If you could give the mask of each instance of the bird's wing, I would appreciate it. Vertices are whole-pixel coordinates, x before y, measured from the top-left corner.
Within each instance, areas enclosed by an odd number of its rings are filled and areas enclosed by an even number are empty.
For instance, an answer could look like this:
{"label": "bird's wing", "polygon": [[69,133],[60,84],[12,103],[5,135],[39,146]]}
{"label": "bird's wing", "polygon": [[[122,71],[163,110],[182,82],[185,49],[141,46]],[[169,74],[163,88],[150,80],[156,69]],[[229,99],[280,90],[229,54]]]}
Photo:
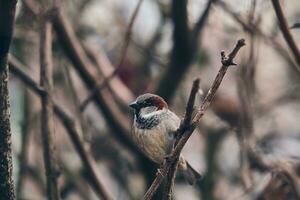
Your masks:
{"label": "bird's wing", "polygon": [[167,132],[168,136],[168,142],[169,140],[166,151],[167,155],[171,153],[172,150],[175,143],[175,139],[176,133],[180,125],[181,121],[179,117],[174,113],[170,111],[168,111],[168,124],[166,126],[168,127]]}

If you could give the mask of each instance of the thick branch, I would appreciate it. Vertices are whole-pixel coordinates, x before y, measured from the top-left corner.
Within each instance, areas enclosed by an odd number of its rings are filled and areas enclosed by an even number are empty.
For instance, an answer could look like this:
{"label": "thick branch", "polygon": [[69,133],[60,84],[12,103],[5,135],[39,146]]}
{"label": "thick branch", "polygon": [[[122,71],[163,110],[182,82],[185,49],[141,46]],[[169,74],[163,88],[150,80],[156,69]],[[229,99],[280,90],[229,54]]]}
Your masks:
{"label": "thick branch", "polygon": [[215,95],[217,90],[219,87],[228,68],[233,62],[233,60],[240,48],[245,45],[245,39],[240,39],[231,53],[227,57],[224,55],[221,60],[222,66],[205,98],[198,111],[196,115],[188,126],[184,128],[179,128],[178,133],[181,137],[178,140],[177,144],[172,152],[168,158],[168,161],[164,162],[159,171],[155,179],[150,187],[144,196],[144,200],[150,200],[154,194],[163,180],[163,179],[167,174],[172,164],[178,159],[183,148],[195,129],[197,125],[203,116],[208,107],[211,103]]}
{"label": "thick branch", "polygon": [[[96,172],[97,171],[95,167],[95,162],[91,156],[91,154],[85,149],[78,132],[76,128],[75,120],[72,119],[67,113],[60,105],[53,102],[53,106],[54,112],[60,120],[63,125],[67,131],[68,134],[71,139],[75,149],[77,152],[80,158],[84,168],[90,177],[88,180],[91,180],[90,184],[99,197],[108,200],[112,199],[103,184]],[[29,74],[25,72],[21,69],[27,69],[22,64],[12,57],[9,61],[9,66],[12,73],[18,78],[28,87],[39,96],[43,95],[46,91],[38,85],[31,77],[26,74]]]}
{"label": "thick branch", "polygon": [[300,52],[292,35],[289,29],[289,27],[286,18],[284,14],[281,6],[279,0],[272,0],[272,2],[281,30],[286,41],[293,54],[296,61],[299,67],[300,67]]}
{"label": "thick branch", "polygon": [[164,98],[168,102],[169,102],[187,71],[197,51],[198,41],[198,37],[202,30],[208,17],[209,13],[213,0],[209,0],[206,8],[196,24],[193,31],[188,28],[187,5],[187,0],[173,0],[172,7],[172,17],[174,25],[173,38],[173,47],[168,68],[164,73],[156,89],[156,93]]}
{"label": "thick branch", "polygon": [[0,195],[1,199],[11,200],[15,199],[13,182],[12,175],[13,166],[12,165],[11,137],[10,120],[10,105],[9,101],[8,80],[8,54],[9,48],[11,41],[13,29],[14,19],[17,0],[1,0],[0,3],[0,183]]}

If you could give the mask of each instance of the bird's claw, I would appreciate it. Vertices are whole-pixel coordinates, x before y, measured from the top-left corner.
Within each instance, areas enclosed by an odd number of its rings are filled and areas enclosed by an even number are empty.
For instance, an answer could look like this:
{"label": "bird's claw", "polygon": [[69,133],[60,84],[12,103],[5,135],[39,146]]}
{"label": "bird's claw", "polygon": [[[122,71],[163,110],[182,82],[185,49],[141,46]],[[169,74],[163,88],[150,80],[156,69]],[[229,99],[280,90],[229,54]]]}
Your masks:
{"label": "bird's claw", "polygon": [[161,175],[162,176],[161,170],[159,168],[156,173],[156,176]]}
{"label": "bird's claw", "polygon": [[168,154],[169,155],[165,155],[164,158],[166,162],[172,162],[173,158],[172,155]]}

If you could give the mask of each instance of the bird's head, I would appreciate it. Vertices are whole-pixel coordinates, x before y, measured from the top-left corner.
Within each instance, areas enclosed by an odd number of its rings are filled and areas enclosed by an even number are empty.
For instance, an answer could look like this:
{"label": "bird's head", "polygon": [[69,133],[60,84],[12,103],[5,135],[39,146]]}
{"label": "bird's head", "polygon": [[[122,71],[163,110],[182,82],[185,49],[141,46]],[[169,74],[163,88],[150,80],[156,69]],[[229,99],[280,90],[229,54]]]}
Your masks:
{"label": "bird's head", "polygon": [[135,110],[133,111],[137,114],[141,112],[145,114],[147,114],[156,111],[166,109],[169,107],[163,98],[159,96],[154,94],[146,93],[147,94],[140,95],[135,101],[128,105]]}

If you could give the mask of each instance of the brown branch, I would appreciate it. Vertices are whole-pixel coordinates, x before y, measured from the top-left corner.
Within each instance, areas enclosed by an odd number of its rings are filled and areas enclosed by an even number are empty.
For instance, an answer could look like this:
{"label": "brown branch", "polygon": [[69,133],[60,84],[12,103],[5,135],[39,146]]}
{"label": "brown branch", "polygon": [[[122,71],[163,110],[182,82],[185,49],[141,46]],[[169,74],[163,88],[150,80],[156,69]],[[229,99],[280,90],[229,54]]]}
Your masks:
{"label": "brown branch", "polygon": [[198,111],[196,115],[192,120],[188,127],[178,128],[178,135],[182,135],[178,140],[177,144],[168,158],[164,164],[160,167],[159,172],[156,177],[152,184],[144,196],[144,200],[148,200],[152,198],[152,197],[167,174],[172,164],[178,159],[182,149],[195,129],[197,125],[203,116],[208,107],[211,103],[216,93],[217,89],[218,89],[229,66],[233,64],[233,60],[240,48],[245,45],[245,39],[239,39],[235,47],[230,54],[229,54],[227,58],[222,50],[222,66],[206,96]]}
{"label": "brown branch", "polygon": [[[285,179],[286,183],[290,186],[293,193],[293,195],[296,200],[300,200],[300,185],[298,180],[298,176],[295,170],[293,165],[289,165],[292,163],[280,162],[276,161],[276,163],[266,160],[260,155],[252,149],[248,149],[248,155],[249,159],[252,169],[254,169],[260,172],[270,172],[276,175],[276,176],[280,176]],[[269,184],[270,188],[267,187],[265,190],[279,190],[278,185],[274,187],[272,187],[272,183],[273,179],[271,179]],[[272,195],[274,191],[270,191]]]}
{"label": "brown branch", "polygon": [[198,43],[198,37],[203,29],[209,15],[209,13],[213,0],[209,0],[207,4],[206,8],[196,24],[193,30],[191,31],[188,26],[187,7],[187,0],[172,0],[172,17],[174,25],[173,36],[173,48],[171,53],[170,62],[167,69],[162,76],[157,86],[155,93],[163,97],[168,102],[170,101],[181,81],[184,76],[191,65],[190,65],[193,60],[195,55],[197,51]]}
{"label": "brown branch", "polygon": [[294,71],[298,74],[300,74],[300,68],[297,63],[294,62],[294,59],[292,59],[286,49],[274,38],[270,36],[269,36],[260,29],[257,25],[248,23],[244,20],[237,14],[233,12],[227,4],[223,1],[216,1],[216,5],[220,6],[223,10],[229,14],[245,31],[251,34],[255,34],[264,40],[264,42],[273,48],[279,56],[281,56],[289,65],[293,67]]}
{"label": "brown branch", "polygon": [[8,78],[8,55],[9,47],[11,42],[13,31],[13,27],[17,0],[1,0],[0,3],[0,178],[1,182],[0,187],[0,195],[1,199],[11,200],[15,199],[13,178],[12,177],[12,172],[13,168],[12,163],[11,136],[10,121],[10,105],[9,101]]}
{"label": "brown branch", "polygon": [[18,199],[22,199],[22,194],[24,186],[26,174],[26,167],[28,164],[28,160],[29,154],[28,156],[29,150],[29,144],[32,133],[30,129],[30,123],[32,115],[32,105],[30,100],[32,99],[26,87],[24,90],[24,104],[23,113],[22,130],[22,134],[21,141],[22,141],[20,154],[19,157],[19,165],[18,180],[16,184],[16,195]]}
{"label": "brown branch", "polygon": [[44,164],[46,176],[47,184],[47,196],[49,200],[59,200],[58,178],[57,159],[56,161],[55,148],[53,138],[53,110],[51,100],[51,93],[53,87],[52,72],[52,25],[47,20],[43,20],[41,24],[40,37],[40,85],[44,88],[45,92],[41,96],[41,103],[42,107],[41,112],[41,134],[43,145]]}
{"label": "brown branch", "polygon": [[[92,90],[97,83],[97,79],[95,69],[83,50],[71,26],[63,16],[59,10],[55,10],[57,11],[53,15],[53,21],[54,28],[60,42],[65,53],[72,63],[74,68],[87,87]],[[99,110],[105,117],[107,121],[109,126],[112,130],[111,132],[114,137],[122,144],[129,148],[135,154],[139,157],[145,158],[145,156],[139,149],[133,141],[129,134],[130,132],[130,123],[128,117],[123,114],[116,104],[116,102],[112,101],[112,95],[105,89],[98,92],[93,100]]]}
{"label": "brown branch", "polygon": [[[66,129],[69,136],[70,137],[75,149],[78,154],[80,158],[84,168],[89,175],[91,181],[89,183],[99,197],[108,200],[112,199],[111,197],[105,188],[102,182],[96,172],[97,171],[95,167],[95,162],[91,156],[91,154],[85,149],[83,145],[76,127],[76,123],[75,122],[60,105],[53,102],[53,106],[54,112],[60,120],[60,121]],[[26,67],[21,64],[18,60],[13,57],[12,56],[9,60],[10,73],[11,72],[18,78],[28,87],[39,96],[43,96],[42,95],[47,92],[42,88],[25,72],[21,69],[26,69]]]}
{"label": "brown branch", "polygon": [[[199,90],[200,79],[196,79],[193,83],[193,84],[188,101],[186,109],[186,113],[184,119],[183,119],[178,132],[179,134],[181,129],[182,130],[189,126],[191,122],[192,118],[193,110],[194,112],[194,107],[196,96]],[[179,159],[177,158],[172,164],[168,173],[168,177],[166,185],[165,194],[164,192],[165,196],[164,199],[168,200],[172,198],[172,191],[174,186],[174,182],[176,177],[177,167],[178,169],[178,163]],[[177,134],[176,133],[177,136],[174,147],[175,146],[176,146],[179,140],[181,135]]]}
{"label": "brown branch", "polygon": [[[59,40],[62,47],[70,61],[72,62],[73,66],[87,87],[87,88],[92,89],[96,86],[99,77],[96,76],[97,74],[93,65],[88,58],[84,51],[71,26],[67,20],[62,14],[58,7],[52,10],[52,16],[51,16],[54,29],[57,34]],[[104,114],[109,126],[113,131],[111,132],[114,137],[121,144],[128,148],[141,161],[146,165],[151,166],[152,162],[143,154],[137,146],[132,140],[130,136],[130,123],[128,118],[118,107],[117,102],[112,101],[113,97],[105,88],[96,94],[93,100],[101,113]],[[31,10],[31,3],[30,5],[31,0],[23,0],[27,8],[31,11],[33,15],[37,15],[38,10]],[[121,85],[129,92],[128,88]],[[131,93],[126,96],[133,96]],[[114,91],[116,94],[121,92]]]}
{"label": "brown branch", "polygon": [[[89,136],[89,127],[87,123],[87,120],[83,114],[80,110],[80,101],[78,97],[76,89],[72,80],[72,79],[69,68],[66,66],[63,67],[63,68],[66,79],[67,84],[69,88],[69,90],[71,94],[71,98],[73,102],[75,112],[80,124],[81,135],[86,142],[87,140],[87,139]],[[85,132],[85,134],[83,134],[81,133]]]}
{"label": "brown branch", "polygon": [[286,41],[294,56],[294,58],[298,65],[299,68],[300,66],[300,52],[292,35],[289,29],[289,27],[286,18],[284,14],[281,6],[279,0],[272,0],[272,2],[281,30]]}
{"label": "brown branch", "polygon": [[139,11],[142,4],[143,0],[139,0],[137,4],[131,17],[130,21],[126,30],[124,39],[123,46],[121,52],[121,57],[119,62],[117,66],[111,74],[104,79],[92,90],[91,91],[90,95],[83,101],[80,107],[81,110],[83,111],[89,103],[94,97],[98,91],[105,87],[111,79],[115,76],[116,76],[124,62],[127,52],[127,50],[129,46],[132,30],[133,25],[137,15]]}
{"label": "brown branch", "polygon": [[[98,71],[99,69],[100,80],[103,78],[107,79],[115,70],[115,68],[112,64],[104,51],[98,46],[97,47],[85,44],[82,45],[82,46],[85,52],[94,64],[97,69]],[[114,76],[108,83],[107,88],[111,93],[116,102],[120,105],[122,109],[125,108],[129,111],[128,108],[128,102],[132,102],[134,100],[135,96],[132,92],[121,80],[118,76]]]}

